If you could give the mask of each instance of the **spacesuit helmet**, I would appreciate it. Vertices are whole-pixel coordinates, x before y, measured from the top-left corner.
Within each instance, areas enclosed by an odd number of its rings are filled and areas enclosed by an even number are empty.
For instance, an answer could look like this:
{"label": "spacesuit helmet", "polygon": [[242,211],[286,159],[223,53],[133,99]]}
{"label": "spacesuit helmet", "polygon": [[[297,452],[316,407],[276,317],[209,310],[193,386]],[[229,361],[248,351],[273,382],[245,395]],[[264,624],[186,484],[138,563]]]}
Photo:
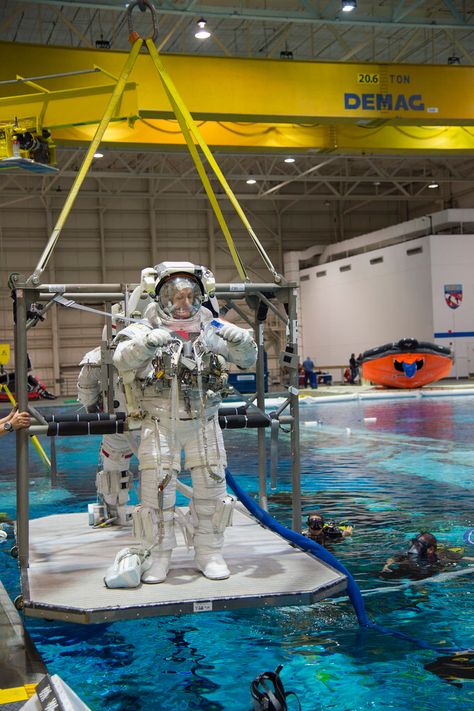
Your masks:
{"label": "spacesuit helmet", "polygon": [[196,315],[204,301],[212,297],[215,291],[215,280],[212,272],[204,267],[195,265],[189,262],[163,262],[155,267],[156,277],[153,297],[156,303],[159,314],[165,320],[186,320],[191,319]]}

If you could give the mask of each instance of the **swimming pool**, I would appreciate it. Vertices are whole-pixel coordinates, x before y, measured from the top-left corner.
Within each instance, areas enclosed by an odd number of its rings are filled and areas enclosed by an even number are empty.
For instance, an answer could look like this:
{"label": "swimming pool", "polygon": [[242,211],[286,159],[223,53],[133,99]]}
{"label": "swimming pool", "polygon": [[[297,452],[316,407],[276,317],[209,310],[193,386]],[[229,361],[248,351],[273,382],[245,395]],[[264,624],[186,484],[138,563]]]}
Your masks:
{"label": "swimming pool", "polygon": [[[247,711],[251,706],[249,684],[257,674],[283,664],[282,678],[286,689],[297,691],[303,710],[360,711],[375,709],[463,711],[474,706],[474,680],[462,680],[456,687],[423,668],[439,655],[372,630],[359,630],[349,601],[342,599],[309,607],[214,613],[86,626],[26,619],[26,625],[52,673],[58,673],[93,710],[159,709]],[[353,537],[334,547],[335,553],[353,574],[366,596],[367,613],[380,624],[438,645],[473,647],[474,629],[472,574],[420,581],[410,586],[382,580],[376,575],[389,555],[401,551],[413,534],[425,528],[450,545],[462,545],[463,532],[474,526],[472,433],[474,429],[474,397],[443,397],[302,404],[301,411],[302,499],[304,513],[317,508],[327,516],[349,520],[356,527]],[[57,439],[60,486],[52,489],[32,451],[31,517],[43,516],[56,511],[81,511],[92,500],[98,441],[87,446],[81,438]],[[246,490],[256,493],[256,431],[225,433],[231,471]],[[278,487],[269,497],[271,513],[284,524],[291,522],[289,441],[281,437]],[[14,515],[13,473],[3,465],[0,482],[1,508]],[[2,579],[12,596],[18,593],[16,563],[4,553]],[[298,708],[290,696],[289,709]],[[465,551],[474,557],[474,546]],[[8,449],[13,443],[3,438]]]}

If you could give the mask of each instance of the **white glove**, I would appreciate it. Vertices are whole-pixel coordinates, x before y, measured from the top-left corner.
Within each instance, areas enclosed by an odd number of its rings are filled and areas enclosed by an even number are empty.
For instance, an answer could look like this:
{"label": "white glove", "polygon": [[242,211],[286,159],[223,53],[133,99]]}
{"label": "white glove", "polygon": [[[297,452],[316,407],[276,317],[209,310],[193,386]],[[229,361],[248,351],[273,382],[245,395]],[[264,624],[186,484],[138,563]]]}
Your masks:
{"label": "white glove", "polygon": [[146,345],[152,348],[157,348],[166,345],[172,338],[170,332],[164,329],[160,328],[156,328],[147,334],[145,339]]}
{"label": "white glove", "polygon": [[244,343],[251,339],[250,333],[246,330],[232,324],[225,324],[222,328],[217,331],[217,334],[226,341],[235,345]]}

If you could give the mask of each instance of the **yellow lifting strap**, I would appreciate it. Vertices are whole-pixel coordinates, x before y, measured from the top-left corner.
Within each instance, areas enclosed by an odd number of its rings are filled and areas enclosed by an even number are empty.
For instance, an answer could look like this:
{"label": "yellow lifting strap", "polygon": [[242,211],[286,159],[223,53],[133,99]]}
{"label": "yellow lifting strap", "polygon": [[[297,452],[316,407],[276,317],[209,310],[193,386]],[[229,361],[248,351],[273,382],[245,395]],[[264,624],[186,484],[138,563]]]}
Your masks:
{"label": "yellow lifting strap", "polygon": [[[146,45],[164,86],[197,168],[220,225],[223,227],[216,210],[217,200],[213,192],[201,161],[194,145],[190,139],[189,132],[191,132],[219,181],[254,243],[264,262],[276,281],[280,281],[281,277],[275,269],[249,222],[241,206],[226,180],[215,159],[200,132],[195,122],[179,94],[174,83],[163,65],[158,52],[152,39],[146,39]],[[238,270],[242,277],[241,270],[235,256],[236,252],[229,233],[223,229],[225,236]],[[206,186],[206,181],[212,194],[212,198]],[[199,164],[194,157],[198,156]],[[206,180],[202,176],[206,174]]]}
{"label": "yellow lifting strap", "polygon": [[53,230],[34,272],[28,281],[39,283],[41,275],[46,267],[64,225],[91,164],[94,156],[110,121],[115,112],[122,95],[129,76],[135,63],[143,43],[142,39],[136,35],[129,55],[116,84],[103,116],[89,147]]}
{"label": "yellow lifting strap", "polygon": [[[32,435],[31,438],[33,444],[38,454],[43,462],[48,468],[50,471],[51,467],[51,463],[49,459],[41,445],[36,435]],[[15,398],[6,384],[0,384],[0,391],[4,390],[7,395],[12,406],[16,408],[17,404]]]}
{"label": "yellow lifting strap", "polygon": [[132,28],[131,19],[131,11],[136,5],[143,9],[148,8],[152,14],[154,32],[152,37],[147,38],[145,42],[151,58],[158,72],[188,146],[191,155],[225,238],[241,279],[248,280],[245,268],[236,248],[194,141],[198,144],[254,243],[265,264],[277,282],[281,282],[281,276],[276,270],[257,237],[235,195],[231,189],[192,117],[164,66],[154,43],[156,35],[156,11],[148,0],[132,2],[128,8],[128,16],[132,48],[116,84],[103,116],[97,129],[46,246],[35,269],[28,282],[38,284],[59,238],[60,234],[91,164],[95,153],[115,112],[144,41]]}
{"label": "yellow lifting strap", "polygon": [[186,141],[189,150],[204,187],[207,195],[223,233],[240,277],[245,280],[249,280],[244,266],[233,240],[217,199],[211,185],[200,157],[187,126],[184,118],[173,98],[165,84],[165,89]]}

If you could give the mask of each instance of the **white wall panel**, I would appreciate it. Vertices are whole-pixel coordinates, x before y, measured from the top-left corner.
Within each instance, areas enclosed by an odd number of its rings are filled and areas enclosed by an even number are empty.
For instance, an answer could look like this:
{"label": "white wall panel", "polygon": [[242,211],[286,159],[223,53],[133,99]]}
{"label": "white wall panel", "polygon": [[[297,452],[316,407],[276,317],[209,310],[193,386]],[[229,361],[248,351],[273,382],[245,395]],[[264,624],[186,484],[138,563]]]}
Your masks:
{"label": "white wall panel", "polygon": [[[410,336],[423,340],[433,340],[433,330],[429,238],[422,238],[407,243],[336,261],[301,271],[301,276],[309,275],[309,279],[301,282],[302,325],[302,336],[304,356],[309,355],[319,364],[328,365],[345,364],[352,352],[358,353],[378,345]],[[423,252],[409,256],[406,252],[422,247]],[[371,264],[370,260],[384,258],[382,263]],[[326,276],[317,277],[316,274],[326,271]],[[349,271],[340,270],[350,267]]]}
{"label": "white wall panel", "polygon": [[[473,352],[474,336],[474,235],[437,235],[431,238],[432,242],[432,270],[433,274],[432,291],[434,322],[434,332],[440,335],[435,339],[440,345],[449,346],[454,350],[456,358],[454,372],[460,377],[465,377],[470,373],[474,373],[474,356]],[[445,285],[461,284],[463,295],[459,308],[453,309],[447,305],[445,297]]]}

